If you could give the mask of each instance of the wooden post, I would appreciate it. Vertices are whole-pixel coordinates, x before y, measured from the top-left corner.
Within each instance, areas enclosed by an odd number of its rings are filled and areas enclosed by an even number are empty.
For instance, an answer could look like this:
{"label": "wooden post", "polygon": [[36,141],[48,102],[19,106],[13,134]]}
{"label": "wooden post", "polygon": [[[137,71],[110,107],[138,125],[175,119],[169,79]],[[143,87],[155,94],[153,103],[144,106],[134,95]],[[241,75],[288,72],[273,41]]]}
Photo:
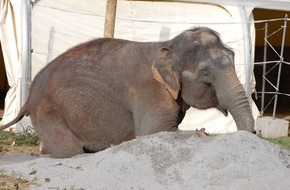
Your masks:
{"label": "wooden post", "polygon": [[104,37],[109,38],[113,38],[114,36],[115,20],[116,16],[117,0],[107,0],[106,11],[105,20],[104,33]]}

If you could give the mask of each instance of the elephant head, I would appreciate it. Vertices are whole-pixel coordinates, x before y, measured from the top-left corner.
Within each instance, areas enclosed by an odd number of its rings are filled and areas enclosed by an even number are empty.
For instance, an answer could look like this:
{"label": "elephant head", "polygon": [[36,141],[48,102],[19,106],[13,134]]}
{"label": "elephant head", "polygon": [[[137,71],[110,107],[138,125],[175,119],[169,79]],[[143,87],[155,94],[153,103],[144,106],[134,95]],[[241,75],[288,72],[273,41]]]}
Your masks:
{"label": "elephant head", "polygon": [[169,41],[163,43],[157,54],[157,58],[152,66],[153,76],[155,79],[164,85],[175,99],[180,95],[187,106],[191,106],[199,109],[218,108],[226,117],[229,111],[232,115],[237,125],[238,130],[242,130],[253,131],[254,122],[248,100],[243,87],[239,81],[236,74],[234,64],[234,52],[224,45],[220,39],[218,34],[209,28],[202,27],[189,30]]}

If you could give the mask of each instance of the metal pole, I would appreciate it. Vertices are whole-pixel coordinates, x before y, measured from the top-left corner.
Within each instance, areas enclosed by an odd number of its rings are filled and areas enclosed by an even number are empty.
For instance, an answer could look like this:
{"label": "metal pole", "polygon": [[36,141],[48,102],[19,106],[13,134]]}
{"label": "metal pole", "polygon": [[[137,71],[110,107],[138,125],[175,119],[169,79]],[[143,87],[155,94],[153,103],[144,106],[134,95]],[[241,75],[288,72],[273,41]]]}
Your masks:
{"label": "metal pole", "polygon": [[249,33],[248,23],[247,18],[246,11],[244,7],[241,7],[242,20],[243,24],[244,37],[245,51],[245,59],[246,63],[245,68],[246,72],[245,81],[245,87],[246,95],[248,99],[250,106],[252,105],[252,100],[251,95],[252,91],[251,84],[252,71],[251,56],[251,50],[250,45],[251,43]]}
{"label": "metal pole", "polygon": [[21,93],[21,105],[23,106],[28,96],[30,82],[31,82],[30,66],[31,58],[31,32],[30,34],[31,28],[31,0],[22,0],[22,19],[21,23],[22,37],[22,61],[21,59],[22,65],[22,72]]}
{"label": "metal pole", "polygon": [[105,21],[104,32],[104,37],[111,38],[115,37],[114,36],[115,23],[116,15],[117,4],[117,0],[107,0],[106,11]]}
{"label": "metal pole", "polygon": [[267,61],[267,44],[268,28],[268,23],[265,23],[265,25],[264,30],[265,28],[264,37],[264,48],[263,63],[264,61],[263,67],[262,84],[262,89],[261,106],[261,115],[263,118],[264,112],[264,105],[265,89],[265,84],[266,70],[266,66],[265,62]]}
{"label": "metal pole", "polygon": [[285,38],[286,34],[287,22],[288,15],[286,14],[285,16],[283,32],[281,48],[280,56],[279,67],[277,80],[276,89],[274,105],[273,114],[273,119],[275,119],[277,103],[278,98],[278,94],[280,82],[280,77],[282,68],[282,64],[284,60],[283,56],[284,50]]}

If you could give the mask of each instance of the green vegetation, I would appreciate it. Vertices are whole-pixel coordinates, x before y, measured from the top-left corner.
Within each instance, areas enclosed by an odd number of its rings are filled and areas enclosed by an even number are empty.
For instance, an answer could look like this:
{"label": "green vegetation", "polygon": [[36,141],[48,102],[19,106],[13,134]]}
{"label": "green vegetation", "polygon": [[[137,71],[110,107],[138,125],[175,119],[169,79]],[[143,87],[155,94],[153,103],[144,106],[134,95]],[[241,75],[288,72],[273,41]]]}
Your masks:
{"label": "green vegetation", "polygon": [[266,140],[272,143],[277,144],[289,150],[290,150],[290,138],[288,135],[288,137],[272,138],[263,138]]}
{"label": "green vegetation", "polygon": [[23,132],[25,133],[15,133],[3,131],[0,131],[0,155],[2,155],[6,153],[7,152],[28,152],[26,151],[35,152],[38,148],[39,143],[40,145],[40,141],[39,139],[35,133]]}
{"label": "green vegetation", "polygon": [[[8,152],[26,152],[33,153],[33,152],[37,153],[38,151],[38,145],[40,144],[40,140],[39,139],[35,133],[23,132],[25,133],[15,133],[3,131],[0,131],[0,156],[3,155]],[[27,189],[30,184],[32,184],[33,183],[29,181],[18,177],[5,175],[0,169],[0,190],[5,190],[9,189],[14,190],[22,190]]]}
{"label": "green vegetation", "polygon": [[15,133],[3,131],[0,131],[0,143],[3,144],[11,144],[12,142],[16,142],[14,143],[19,146],[25,145],[30,146],[35,146],[39,145],[39,139],[35,133],[23,132],[25,133]]}

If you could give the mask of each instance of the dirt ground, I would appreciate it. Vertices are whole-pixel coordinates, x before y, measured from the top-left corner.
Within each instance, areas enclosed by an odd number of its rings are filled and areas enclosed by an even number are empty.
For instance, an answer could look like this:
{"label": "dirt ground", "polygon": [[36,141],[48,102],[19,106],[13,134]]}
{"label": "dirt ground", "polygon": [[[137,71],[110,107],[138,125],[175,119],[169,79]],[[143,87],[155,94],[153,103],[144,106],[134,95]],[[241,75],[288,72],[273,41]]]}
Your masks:
{"label": "dirt ground", "polygon": [[221,135],[204,139],[198,137],[193,133],[175,133],[163,132],[135,139],[93,154],[85,154],[66,159],[55,159],[27,153],[11,153],[0,157],[0,170],[3,174],[16,177],[20,177],[31,182],[27,185],[31,189],[127,189],[139,190],[154,189],[170,189],[174,190],[183,189],[197,190],[204,189],[232,189],[237,190],[252,189],[259,190],[276,189],[285,190],[290,188],[290,152],[277,145],[272,144],[260,138],[253,134],[243,131],[239,131],[234,133]]}
{"label": "dirt ground", "polygon": [[[39,156],[38,151],[38,147],[36,146],[10,146],[3,144],[0,147],[2,149],[0,152],[0,167],[4,165],[14,164],[32,160],[38,158]],[[3,170],[0,169],[0,190],[24,190],[28,188],[28,186],[34,181],[30,181],[23,178],[12,175],[5,175]]]}

